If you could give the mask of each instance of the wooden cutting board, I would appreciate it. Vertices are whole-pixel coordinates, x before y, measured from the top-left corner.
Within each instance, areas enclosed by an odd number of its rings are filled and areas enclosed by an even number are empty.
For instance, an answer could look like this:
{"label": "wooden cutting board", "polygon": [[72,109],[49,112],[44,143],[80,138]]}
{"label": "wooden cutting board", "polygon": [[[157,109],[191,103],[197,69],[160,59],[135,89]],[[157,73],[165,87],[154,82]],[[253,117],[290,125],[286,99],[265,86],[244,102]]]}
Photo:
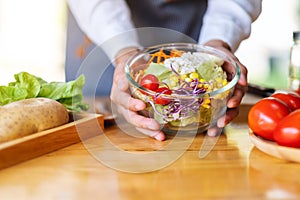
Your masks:
{"label": "wooden cutting board", "polygon": [[86,139],[103,133],[104,125],[104,119],[103,115],[99,114],[87,114],[72,115],[72,121],[67,124],[54,128],[40,132],[20,138],[4,143],[0,143],[0,169],[6,168],[24,161],[43,155],[68,146],[79,142],[83,139]]}

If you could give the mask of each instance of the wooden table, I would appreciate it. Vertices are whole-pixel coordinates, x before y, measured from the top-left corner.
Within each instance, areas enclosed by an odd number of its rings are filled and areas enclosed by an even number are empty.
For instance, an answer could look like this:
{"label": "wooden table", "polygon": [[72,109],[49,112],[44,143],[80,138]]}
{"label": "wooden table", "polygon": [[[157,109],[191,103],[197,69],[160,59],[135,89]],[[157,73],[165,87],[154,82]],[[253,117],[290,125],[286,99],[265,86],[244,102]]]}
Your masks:
{"label": "wooden table", "polygon": [[[226,127],[224,132],[208,155],[203,158],[199,159],[199,151],[205,138],[204,134],[198,134],[184,153],[176,160],[163,168],[144,173],[128,173],[115,170],[110,167],[106,163],[100,162],[98,157],[89,152],[109,152],[113,153],[117,150],[110,146],[104,145],[106,139],[126,152],[141,154],[161,150],[170,144],[172,139],[163,142],[159,142],[149,138],[141,138],[137,139],[125,134],[116,125],[106,126],[103,134],[88,140],[92,146],[88,146],[85,142],[79,143],[48,154],[19,164],[0,171],[0,199],[11,200],[35,199],[40,200],[54,199],[59,200],[74,200],[97,199],[105,200],[132,199],[142,200],[151,199],[244,199],[300,199],[300,164],[290,163],[265,154],[253,146],[249,139],[247,121],[247,113],[250,107],[249,105],[242,105],[240,115],[231,124]],[[118,163],[116,156],[106,158],[109,162]],[[181,144],[169,151],[180,152]],[[177,141],[189,141],[188,137],[181,137]],[[124,169],[134,163],[129,160]],[[150,161],[143,159],[141,163]],[[154,164],[160,160],[153,160]]]}

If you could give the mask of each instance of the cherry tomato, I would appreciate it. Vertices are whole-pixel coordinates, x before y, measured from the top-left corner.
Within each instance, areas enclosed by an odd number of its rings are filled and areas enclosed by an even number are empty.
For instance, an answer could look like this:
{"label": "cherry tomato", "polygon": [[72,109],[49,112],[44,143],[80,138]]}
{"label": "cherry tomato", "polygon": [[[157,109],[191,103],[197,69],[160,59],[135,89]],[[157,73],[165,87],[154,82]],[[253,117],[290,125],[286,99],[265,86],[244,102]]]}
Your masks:
{"label": "cherry tomato", "polygon": [[256,134],[262,137],[263,138],[270,140],[274,140],[273,135],[273,133],[277,125],[281,119],[282,119],[290,113],[290,108],[283,102],[273,97],[268,97],[259,101],[251,107],[251,108],[248,114],[248,124],[250,129]]}
{"label": "cherry tomato", "polygon": [[156,91],[158,89],[159,85],[159,81],[157,77],[155,75],[151,74],[146,74],[141,80],[140,85],[146,88],[147,89],[154,91]]}
{"label": "cherry tomato", "polygon": [[300,110],[295,110],[287,116],[280,121],[274,133],[274,140],[280,145],[284,146],[300,148]]}
{"label": "cherry tomato", "polygon": [[279,99],[285,102],[291,109],[291,110],[295,110],[300,108],[300,96],[297,95],[292,93],[286,92],[277,92],[279,93],[275,93],[272,95],[270,96],[278,99]]}
{"label": "cherry tomato", "polygon": [[154,97],[154,101],[156,104],[165,105],[169,103],[170,103],[170,99],[169,99],[162,97],[161,93],[162,94],[164,94],[171,95],[172,93],[172,92],[169,88],[165,87],[161,87],[157,89],[156,92],[156,96]]}

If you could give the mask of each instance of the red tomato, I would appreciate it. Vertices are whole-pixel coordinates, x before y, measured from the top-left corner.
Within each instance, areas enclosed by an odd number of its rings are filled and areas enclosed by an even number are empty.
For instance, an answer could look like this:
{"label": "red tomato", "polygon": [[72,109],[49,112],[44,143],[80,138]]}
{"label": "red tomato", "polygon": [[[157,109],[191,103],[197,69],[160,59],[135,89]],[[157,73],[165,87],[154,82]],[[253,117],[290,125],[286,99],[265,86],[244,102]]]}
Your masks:
{"label": "red tomato", "polygon": [[279,99],[285,102],[291,109],[291,110],[295,110],[300,108],[300,96],[297,95],[292,93],[284,92],[277,92],[279,93],[275,93],[272,95],[270,96],[278,99]]}
{"label": "red tomato", "polygon": [[172,92],[169,88],[165,87],[161,87],[157,89],[156,92],[156,96],[154,97],[154,101],[156,104],[165,105],[169,103],[170,103],[170,99],[165,98],[160,95],[162,94],[171,95],[172,93]]}
{"label": "red tomato", "polygon": [[280,145],[291,147],[293,147],[300,148],[300,110],[296,110],[291,113],[280,121],[274,133],[274,140]]}
{"label": "red tomato", "polygon": [[157,77],[155,75],[151,74],[148,74],[144,76],[141,80],[140,85],[146,88],[147,89],[154,91],[156,91],[158,89],[159,85],[159,81]]}
{"label": "red tomato", "polygon": [[285,104],[281,101],[275,98],[271,97],[267,97],[259,101],[251,107],[251,108],[248,114],[248,124],[250,129],[256,134],[262,137],[263,138],[270,140],[274,140],[273,137],[273,133],[277,125],[281,119],[282,119],[290,113],[290,108]]}

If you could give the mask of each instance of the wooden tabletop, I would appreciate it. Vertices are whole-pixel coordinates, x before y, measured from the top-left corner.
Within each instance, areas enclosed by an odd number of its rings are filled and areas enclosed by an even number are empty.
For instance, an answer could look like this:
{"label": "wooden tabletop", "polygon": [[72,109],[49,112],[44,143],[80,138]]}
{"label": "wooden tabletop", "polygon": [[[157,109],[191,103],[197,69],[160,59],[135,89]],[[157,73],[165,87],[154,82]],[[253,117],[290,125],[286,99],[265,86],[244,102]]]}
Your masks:
{"label": "wooden tabletop", "polygon": [[[125,199],[136,200],[156,199],[274,199],[300,199],[300,164],[288,162],[270,156],[257,149],[250,141],[247,123],[247,113],[251,105],[243,104],[241,108],[241,113],[233,122],[226,127],[223,134],[216,140],[216,144],[210,152],[208,145],[203,149],[203,144],[206,139],[205,134],[199,134],[193,139],[187,136],[177,138],[169,137],[167,141],[161,142],[145,137],[137,138],[127,134],[131,127],[125,124],[120,128],[114,125],[106,125],[104,133],[82,142],[2,170],[0,172],[0,199],[15,200],[31,199],[44,200],[50,199],[61,200],[80,200],[91,199],[111,200]],[[138,157],[134,158],[128,156],[133,154]],[[138,164],[141,168],[135,168]],[[168,151],[164,150],[169,147]],[[154,155],[158,152],[158,156]]]}

